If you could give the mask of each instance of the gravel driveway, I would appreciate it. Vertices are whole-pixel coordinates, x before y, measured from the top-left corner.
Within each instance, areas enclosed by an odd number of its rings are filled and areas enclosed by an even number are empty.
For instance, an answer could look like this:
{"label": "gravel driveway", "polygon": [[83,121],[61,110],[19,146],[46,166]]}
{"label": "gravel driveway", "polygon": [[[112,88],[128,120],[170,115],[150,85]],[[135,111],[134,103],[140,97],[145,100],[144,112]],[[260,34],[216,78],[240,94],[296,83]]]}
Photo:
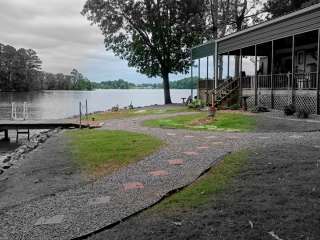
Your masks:
{"label": "gravel driveway", "polygon": [[[12,206],[0,208],[0,239],[69,239],[87,235],[100,230],[148,207],[156,203],[171,191],[188,185],[199,177],[199,175],[219,161],[225,154],[245,148],[266,148],[280,144],[314,145],[320,138],[320,132],[293,132],[267,131],[263,130],[251,133],[234,133],[200,132],[185,130],[173,130],[142,127],[141,123],[145,120],[160,117],[158,116],[146,116],[133,119],[116,120],[108,121],[102,129],[115,129],[146,133],[167,141],[167,146],[156,153],[109,176],[103,178],[96,182],[83,183],[79,186],[61,190],[40,198],[33,198],[26,202],[21,202]],[[49,141],[43,145],[42,149],[38,149],[38,157],[40,161],[43,156],[41,152],[46,151]],[[63,151],[61,155],[52,156],[54,158],[64,158]],[[36,161],[37,157],[33,157],[31,161]],[[59,148],[54,151],[59,152]],[[174,116],[179,114],[167,115]]]}

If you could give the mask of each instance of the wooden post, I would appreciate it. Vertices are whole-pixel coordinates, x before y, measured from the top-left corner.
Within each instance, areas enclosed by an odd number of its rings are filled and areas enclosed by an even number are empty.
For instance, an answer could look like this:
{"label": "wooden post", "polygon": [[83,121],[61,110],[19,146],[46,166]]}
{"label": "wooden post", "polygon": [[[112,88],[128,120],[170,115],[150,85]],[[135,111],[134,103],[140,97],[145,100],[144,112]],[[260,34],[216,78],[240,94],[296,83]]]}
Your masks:
{"label": "wooden post", "polygon": [[291,82],[292,86],[291,87],[291,103],[294,104],[295,104],[295,80],[294,76],[295,70],[295,35],[293,35],[292,38],[293,38],[292,41],[292,69]]}
{"label": "wooden post", "polygon": [[201,61],[202,60],[198,59],[198,99],[200,99],[200,87],[201,73]]}
{"label": "wooden post", "polygon": [[10,141],[9,135],[9,131],[10,130],[6,129],[4,131],[4,141]]}
{"label": "wooden post", "polygon": [[209,56],[207,56],[207,63],[206,74],[207,72],[206,81],[206,102],[208,106],[209,104],[209,98],[208,94],[209,90],[208,88],[209,74]]}
{"label": "wooden post", "polygon": [[241,102],[242,94],[242,49],[240,49],[240,54],[239,65],[240,63],[239,70],[239,92],[240,102],[242,106],[242,100]]}
{"label": "wooden post", "polygon": [[79,127],[81,130],[82,126],[82,104],[83,103],[79,102],[79,119],[80,117],[79,121],[80,125]]}
{"label": "wooden post", "polygon": [[214,67],[215,71],[214,71],[215,73],[215,89],[219,88],[218,87],[218,66],[219,68],[218,63],[218,44],[216,41],[215,46],[215,55],[214,59],[215,69]]}
{"label": "wooden post", "polygon": [[[193,82],[193,60],[192,49],[191,51],[191,83],[194,83]],[[191,89],[191,97],[193,100],[193,84],[192,84]]]}
{"label": "wooden post", "polygon": [[88,120],[88,102],[86,98],[86,120]]}
{"label": "wooden post", "polygon": [[227,76],[228,80],[230,77],[230,52],[228,52],[228,63]]}
{"label": "wooden post", "polygon": [[255,45],[255,84],[254,88],[255,92],[255,106],[259,105],[258,104],[258,83],[257,68],[257,45]]}
{"label": "wooden post", "polygon": [[273,77],[274,73],[274,40],[272,40],[272,46],[271,61],[271,108],[274,109],[274,75]]}
{"label": "wooden post", "polygon": [[316,95],[317,99],[317,111],[316,111],[319,116],[320,114],[320,76],[319,78],[320,72],[320,28],[318,31],[318,49],[317,54],[318,52],[317,56],[318,56],[317,62],[318,60],[317,69],[317,97]]}

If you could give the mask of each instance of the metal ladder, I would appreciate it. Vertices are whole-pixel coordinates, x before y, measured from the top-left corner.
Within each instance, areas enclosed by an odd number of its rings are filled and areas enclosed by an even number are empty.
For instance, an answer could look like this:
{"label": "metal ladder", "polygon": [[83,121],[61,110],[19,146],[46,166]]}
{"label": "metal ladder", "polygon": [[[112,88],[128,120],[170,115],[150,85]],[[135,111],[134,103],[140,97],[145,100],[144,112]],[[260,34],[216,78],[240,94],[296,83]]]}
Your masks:
{"label": "metal ladder", "polygon": [[[14,121],[25,121],[29,119],[29,106],[27,102],[24,102],[23,105],[23,110],[20,118],[19,119],[18,108],[19,107],[17,103],[13,102],[12,105],[11,116],[11,120]],[[22,130],[22,131],[17,128],[16,131],[16,141],[17,143],[19,139],[19,135],[27,135],[27,138],[29,142],[30,140],[30,129],[24,130]]]}

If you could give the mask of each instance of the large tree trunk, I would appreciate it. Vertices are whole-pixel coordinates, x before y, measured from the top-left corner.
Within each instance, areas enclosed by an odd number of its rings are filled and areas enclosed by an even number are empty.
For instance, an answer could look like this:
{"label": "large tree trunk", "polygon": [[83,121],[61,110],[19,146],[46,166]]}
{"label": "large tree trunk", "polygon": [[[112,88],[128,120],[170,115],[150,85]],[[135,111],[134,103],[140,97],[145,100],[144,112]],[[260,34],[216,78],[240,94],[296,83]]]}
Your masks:
{"label": "large tree trunk", "polygon": [[169,72],[168,74],[167,72],[162,74],[163,76],[163,82],[164,94],[165,104],[172,104],[170,93],[170,89],[169,76]]}

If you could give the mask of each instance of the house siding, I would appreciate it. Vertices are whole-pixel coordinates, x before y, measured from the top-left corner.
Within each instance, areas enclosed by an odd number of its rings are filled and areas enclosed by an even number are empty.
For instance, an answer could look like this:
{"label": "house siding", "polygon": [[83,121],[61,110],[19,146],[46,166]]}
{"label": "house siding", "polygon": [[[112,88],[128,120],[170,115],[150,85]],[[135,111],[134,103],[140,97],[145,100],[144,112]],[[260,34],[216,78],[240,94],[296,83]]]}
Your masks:
{"label": "house siding", "polygon": [[233,37],[231,35],[229,38],[218,40],[218,53],[220,54],[225,53],[247,47],[255,45],[290,36],[306,32],[315,30],[320,29],[320,8],[317,8],[305,13],[301,13],[301,15],[295,16],[291,18],[285,19],[279,22],[276,22],[257,29],[243,33]]}

